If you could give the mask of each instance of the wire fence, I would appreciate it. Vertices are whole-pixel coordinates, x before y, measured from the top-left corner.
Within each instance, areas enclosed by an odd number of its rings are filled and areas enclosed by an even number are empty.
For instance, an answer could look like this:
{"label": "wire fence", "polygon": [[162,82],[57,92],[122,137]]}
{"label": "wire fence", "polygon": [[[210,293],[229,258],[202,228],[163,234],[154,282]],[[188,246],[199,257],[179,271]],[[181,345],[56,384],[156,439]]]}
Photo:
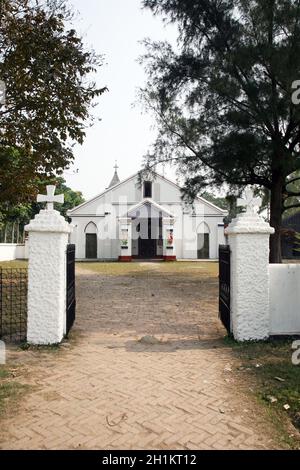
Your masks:
{"label": "wire fence", "polygon": [[27,268],[0,268],[0,339],[9,342],[20,342],[26,340],[27,324],[27,305],[28,283],[28,272]]}

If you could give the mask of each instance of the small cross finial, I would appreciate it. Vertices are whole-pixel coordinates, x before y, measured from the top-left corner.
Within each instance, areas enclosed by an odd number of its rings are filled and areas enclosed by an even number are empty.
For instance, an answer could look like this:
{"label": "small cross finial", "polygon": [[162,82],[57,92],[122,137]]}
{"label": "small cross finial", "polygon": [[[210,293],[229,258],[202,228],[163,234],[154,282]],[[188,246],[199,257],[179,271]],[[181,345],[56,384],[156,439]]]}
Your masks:
{"label": "small cross finial", "polygon": [[242,198],[238,198],[237,201],[237,206],[240,207],[246,207],[246,213],[249,214],[253,214],[257,213],[257,209],[259,209],[263,200],[259,197],[254,198],[254,193],[252,188],[248,187],[245,191],[244,193],[244,197]]}
{"label": "small cross finial", "polygon": [[56,187],[53,185],[47,185],[46,187],[47,191],[47,195],[40,195],[40,193],[37,197],[37,202],[46,202],[47,204],[46,209],[49,210],[53,210],[54,208],[54,203],[59,203],[63,204],[64,200],[64,196],[63,194],[57,195],[55,195],[55,191]]}
{"label": "small cross finial", "polygon": [[116,172],[119,168],[117,162],[117,160],[115,160],[115,165],[114,168]]}

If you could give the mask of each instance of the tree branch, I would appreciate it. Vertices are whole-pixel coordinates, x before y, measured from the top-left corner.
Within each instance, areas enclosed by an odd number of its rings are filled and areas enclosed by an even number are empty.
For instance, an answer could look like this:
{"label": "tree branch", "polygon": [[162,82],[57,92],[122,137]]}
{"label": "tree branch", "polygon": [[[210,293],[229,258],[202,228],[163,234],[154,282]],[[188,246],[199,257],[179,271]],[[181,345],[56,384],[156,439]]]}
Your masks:
{"label": "tree branch", "polygon": [[295,182],[300,180],[300,176],[299,176],[297,177],[296,177],[286,182],[285,186],[287,189],[287,186]]}
{"label": "tree branch", "polygon": [[288,210],[291,209],[296,208],[300,208],[300,202],[297,204],[293,204],[289,206],[283,206],[282,213],[283,213]]}

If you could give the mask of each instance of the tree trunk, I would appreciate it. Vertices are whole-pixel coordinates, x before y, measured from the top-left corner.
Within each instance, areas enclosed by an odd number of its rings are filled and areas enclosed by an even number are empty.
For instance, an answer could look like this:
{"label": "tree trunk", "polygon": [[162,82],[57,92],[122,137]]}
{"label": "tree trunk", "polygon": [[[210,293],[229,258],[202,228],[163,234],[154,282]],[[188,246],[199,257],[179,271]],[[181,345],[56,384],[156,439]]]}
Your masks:
{"label": "tree trunk", "polygon": [[15,222],[13,222],[12,228],[12,232],[11,243],[14,243],[15,233]]}
{"label": "tree trunk", "polygon": [[19,244],[20,229],[20,224],[18,220],[17,231],[16,243]]}
{"label": "tree trunk", "polygon": [[279,171],[273,173],[273,183],[271,191],[270,212],[270,225],[275,229],[275,233],[270,237],[270,263],[274,264],[277,263],[282,263],[281,244],[281,238],[282,216],[282,196],[284,185],[284,179]]}

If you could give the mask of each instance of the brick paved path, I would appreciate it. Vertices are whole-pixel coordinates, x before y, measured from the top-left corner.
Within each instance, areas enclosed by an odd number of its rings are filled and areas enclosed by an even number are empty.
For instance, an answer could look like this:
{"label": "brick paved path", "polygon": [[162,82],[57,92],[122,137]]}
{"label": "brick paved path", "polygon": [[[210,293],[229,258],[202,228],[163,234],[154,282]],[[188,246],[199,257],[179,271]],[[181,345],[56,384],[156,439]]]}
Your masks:
{"label": "brick paved path", "polygon": [[[18,412],[2,422],[0,445],[1,449],[63,449],[227,449],[272,448],[276,445],[270,440],[262,414],[248,396],[244,395],[233,372],[234,362],[231,352],[220,339],[224,332],[217,318],[217,278],[201,274],[200,265],[191,263],[188,271],[182,270],[172,272],[172,267],[162,268],[160,264],[132,265],[127,274],[108,276],[78,269],[78,312],[73,342],[58,352],[11,352],[11,361],[19,361],[24,367],[23,380],[35,386],[25,398]],[[138,341],[143,335],[154,335],[162,342],[154,345],[144,344]]]}

